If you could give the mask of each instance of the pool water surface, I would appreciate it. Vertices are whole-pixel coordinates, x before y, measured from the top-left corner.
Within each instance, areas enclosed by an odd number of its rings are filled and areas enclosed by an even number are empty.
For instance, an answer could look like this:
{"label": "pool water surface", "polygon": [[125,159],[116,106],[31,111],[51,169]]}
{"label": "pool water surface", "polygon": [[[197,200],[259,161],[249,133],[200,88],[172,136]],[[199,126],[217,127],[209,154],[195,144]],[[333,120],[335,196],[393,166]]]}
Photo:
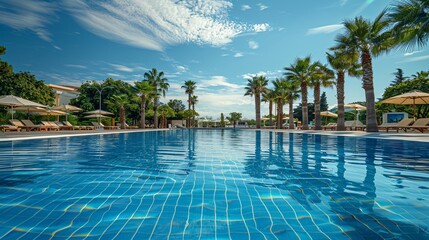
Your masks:
{"label": "pool water surface", "polygon": [[429,239],[429,143],[380,139],[242,130],[173,130],[146,132],[0,142],[0,239],[66,239],[70,238],[105,239]]}

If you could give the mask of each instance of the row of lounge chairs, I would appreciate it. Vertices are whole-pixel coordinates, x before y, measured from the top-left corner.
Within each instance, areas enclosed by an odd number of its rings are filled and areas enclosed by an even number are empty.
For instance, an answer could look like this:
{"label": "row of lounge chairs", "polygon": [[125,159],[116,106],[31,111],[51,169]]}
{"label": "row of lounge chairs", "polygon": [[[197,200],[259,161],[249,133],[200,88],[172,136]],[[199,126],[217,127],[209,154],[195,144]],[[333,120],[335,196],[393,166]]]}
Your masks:
{"label": "row of lounge chairs", "polygon": [[27,131],[49,131],[70,130],[95,130],[95,126],[75,126],[71,124],[71,123],[67,121],[61,122],[42,121],[42,125],[38,125],[34,124],[31,120],[20,120],[14,119],[16,120],[10,120],[11,125],[5,125],[1,126],[1,128],[3,132],[10,131],[15,131],[19,132],[24,130]]}
{"label": "row of lounge chairs", "polygon": [[[415,121],[411,118],[407,118],[409,119],[404,119],[399,122],[396,124],[383,124],[379,126],[378,125],[379,130],[386,130],[387,133],[390,130],[396,130],[398,133],[401,129],[402,130],[406,132],[409,130],[415,130],[423,133],[425,130],[429,130],[429,118],[424,118],[418,119]],[[345,121],[345,124],[346,130],[359,130],[364,131],[367,127],[359,121]],[[337,124],[335,123],[330,123],[324,126],[323,125],[323,130],[336,130]]]}

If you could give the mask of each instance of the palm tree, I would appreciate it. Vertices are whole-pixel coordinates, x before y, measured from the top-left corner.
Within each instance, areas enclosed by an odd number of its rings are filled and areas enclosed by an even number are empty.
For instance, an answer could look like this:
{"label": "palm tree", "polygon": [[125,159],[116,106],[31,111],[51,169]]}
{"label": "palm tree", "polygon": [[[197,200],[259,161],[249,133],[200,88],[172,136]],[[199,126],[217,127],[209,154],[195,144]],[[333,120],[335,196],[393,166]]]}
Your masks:
{"label": "palm tree", "polygon": [[362,17],[357,17],[352,20],[346,20],[344,23],[345,29],[345,33],[341,34],[336,37],[337,45],[330,50],[335,50],[337,49],[351,54],[357,52],[359,53],[363,72],[362,84],[365,91],[367,114],[366,118],[367,122],[366,132],[378,132],[378,128],[376,118],[373,78],[372,58],[377,56],[384,52],[386,52],[393,47],[393,43],[390,32],[386,31],[389,23],[385,17],[385,11],[382,11],[373,22]]}
{"label": "palm tree", "polygon": [[300,58],[296,59],[295,63],[287,67],[283,68],[286,70],[285,76],[286,74],[287,79],[298,81],[300,84],[301,89],[302,109],[302,130],[309,130],[308,123],[308,94],[307,90],[308,82],[311,78],[314,73],[315,65],[311,64],[311,60],[310,55],[302,59]]}
{"label": "palm tree", "polygon": [[245,89],[246,91],[244,95],[245,96],[254,96],[255,98],[255,102],[256,122],[256,128],[259,129],[261,128],[261,117],[260,113],[261,101],[261,94],[265,93],[267,90],[268,80],[264,77],[266,76],[256,76],[251,79],[252,80],[248,79],[247,87],[246,85]]}
{"label": "palm tree", "polygon": [[[196,95],[192,96],[191,100],[192,108],[193,112],[196,113],[195,110],[195,104],[197,104],[199,100],[198,101],[198,96],[194,96]],[[196,114],[193,114],[192,126],[195,126],[195,118]]]}
{"label": "palm tree", "polygon": [[286,81],[285,88],[287,92],[287,100],[289,104],[289,129],[295,129],[294,122],[293,103],[295,99],[296,99],[299,97],[300,89],[300,83],[296,81],[293,80],[293,78],[291,79],[287,79]]}
{"label": "palm tree", "polygon": [[[188,95],[188,110],[191,110],[192,102],[192,97],[196,88],[196,82],[192,81],[193,80],[189,80],[184,82],[184,85],[181,86],[181,88],[185,89],[185,93],[189,94]],[[189,128],[191,124],[190,121],[190,116],[187,120],[186,124],[188,128]]]}
{"label": "palm tree", "polygon": [[392,31],[396,39],[400,46],[411,47],[416,46],[420,47],[425,46],[429,38],[429,1],[425,0],[404,0],[402,1],[398,1],[390,10],[389,15],[388,13],[389,20],[393,25]]}
{"label": "palm tree", "polygon": [[359,58],[359,54],[348,54],[339,51],[335,51],[331,53],[326,53],[328,61],[330,65],[336,72],[337,78],[336,76],[337,99],[337,106],[338,110],[337,112],[338,116],[337,121],[337,131],[346,131],[345,125],[344,102],[345,96],[344,92],[345,76],[346,72],[349,76],[354,77],[361,76],[362,72],[360,66],[357,62]]}
{"label": "palm tree", "polygon": [[273,117],[273,104],[276,100],[276,98],[273,90],[268,88],[266,92],[262,94],[262,101],[264,102],[268,102],[269,104],[269,126],[272,126],[273,124],[272,115]]}
{"label": "palm tree", "polygon": [[167,126],[167,117],[173,117],[175,116],[175,112],[173,108],[172,108],[167,104],[163,104],[158,108],[161,118],[161,124],[160,124],[162,128],[166,128]]}
{"label": "palm tree", "polygon": [[149,81],[150,84],[154,87],[157,94],[154,98],[154,104],[153,108],[154,114],[154,128],[157,129],[158,127],[158,115],[157,111],[159,104],[159,98],[161,95],[165,98],[165,94],[169,87],[168,80],[165,76],[164,78],[164,72],[162,72],[162,71],[158,73],[157,69],[154,68],[148,72],[147,71],[144,75],[145,80]]}
{"label": "palm tree", "polygon": [[273,81],[272,81],[274,88],[274,93],[276,101],[277,109],[277,128],[282,130],[283,126],[282,127],[283,119],[283,107],[288,96],[288,86],[287,82],[283,79],[277,79]]}
{"label": "palm tree", "polygon": [[242,118],[242,114],[237,112],[231,112],[233,113],[229,113],[230,115],[231,116],[227,117],[228,120],[233,123],[233,127],[235,128],[238,121]]}
{"label": "palm tree", "polygon": [[109,100],[106,101],[106,104],[112,107],[118,108],[119,109],[120,121],[120,128],[122,129],[126,129],[126,124],[125,109],[128,104],[129,104],[128,97],[126,94],[121,94],[119,95],[115,95],[111,96]]}
{"label": "palm tree", "polygon": [[336,83],[333,80],[335,76],[333,71],[326,66],[327,65],[323,65],[319,62],[315,63],[316,68],[314,74],[310,80],[310,86],[314,88],[314,103],[315,125],[315,130],[322,130],[321,122],[320,109],[320,88],[323,87],[330,87]]}
{"label": "palm tree", "polygon": [[140,97],[141,104],[140,107],[140,116],[141,114],[140,128],[144,129],[145,128],[145,124],[146,106],[147,101],[150,101],[156,94],[156,92],[154,86],[149,83],[149,81],[145,80],[140,82],[135,82],[135,88],[137,91],[137,93]]}

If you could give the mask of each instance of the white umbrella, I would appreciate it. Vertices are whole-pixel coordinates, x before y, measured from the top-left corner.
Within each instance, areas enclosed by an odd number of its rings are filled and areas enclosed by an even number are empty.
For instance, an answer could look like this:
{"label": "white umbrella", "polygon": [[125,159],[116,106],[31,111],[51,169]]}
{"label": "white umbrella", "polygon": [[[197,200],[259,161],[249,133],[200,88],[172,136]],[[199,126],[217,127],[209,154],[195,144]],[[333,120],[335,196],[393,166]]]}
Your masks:
{"label": "white umbrella", "polygon": [[25,99],[12,95],[3,95],[5,96],[0,96],[0,105],[10,106],[12,111],[12,119],[13,121],[14,108],[13,110],[14,107],[23,106],[30,106],[37,107],[46,108],[47,106],[41,104]]}
{"label": "white umbrella", "polygon": [[111,117],[99,114],[92,114],[90,115],[84,117],[86,118],[111,118]]}
{"label": "white umbrella", "polygon": [[90,111],[83,113],[86,114],[93,114],[108,115],[114,115],[113,113],[98,109],[99,110]]}
{"label": "white umbrella", "polygon": [[51,108],[57,110],[66,111],[66,121],[68,121],[68,114],[71,110],[71,112],[77,111],[81,111],[82,109],[75,106],[70,105],[66,104],[65,104]]}
{"label": "white umbrella", "polygon": [[355,111],[355,115],[354,120],[356,121],[357,119],[356,118],[358,109],[359,110],[366,110],[366,107],[359,104],[353,103],[355,104],[346,104],[345,103],[344,108],[354,109]]}

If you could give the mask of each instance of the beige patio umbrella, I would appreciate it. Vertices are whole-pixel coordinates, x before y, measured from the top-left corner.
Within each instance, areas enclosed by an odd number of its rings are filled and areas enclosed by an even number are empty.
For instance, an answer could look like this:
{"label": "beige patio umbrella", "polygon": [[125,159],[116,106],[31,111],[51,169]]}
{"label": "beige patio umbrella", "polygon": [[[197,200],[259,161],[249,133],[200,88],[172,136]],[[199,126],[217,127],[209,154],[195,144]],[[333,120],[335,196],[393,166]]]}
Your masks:
{"label": "beige patio umbrella", "polygon": [[354,109],[355,113],[354,119],[355,121],[357,120],[356,116],[357,118],[357,111],[360,110],[366,110],[366,107],[359,104],[354,103],[352,104],[346,104],[345,103],[344,108]]}
{"label": "beige patio umbrella", "polygon": [[334,118],[338,117],[338,115],[329,111],[322,111],[321,113],[320,111],[320,116],[325,116],[326,118],[325,117],[325,122],[327,122],[328,117],[336,117]]}
{"label": "beige patio umbrella", "polygon": [[416,105],[429,104],[429,93],[422,92],[417,90],[414,90],[409,92],[396,96],[381,101],[381,103],[390,104],[409,105],[413,105],[413,112],[414,120],[416,117]]}
{"label": "beige patio umbrella", "polygon": [[85,116],[85,118],[112,118],[110,117],[105,115],[99,114],[93,114]]}
{"label": "beige patio umbrella", "polygon": [[89,111],[84,113],[85,114],[93,114],[108,115],[114,115],[113,113],[98,109],[98,110]]}
{"label": "beige patio umbrella", "polygon": [[41,104],[25,99],[12,95],[3,95],[5,96],[0,96],[0,105],[10,106],[11,107],[12,119],[13,121],[14,107],[23,106],[30,106],[37,107],[46,108],[47,106]]}
{"label": "beige patio umbrella", "polygon": [[66,121],[68,121],[68,116],[69,112],[81,111],[82,109],[75,106],[70,105],[66,104],[62,104],[62,105],[51,108],[55,110],[65,111],[66,113]]}
{"label": "beige patio umbrella", "polygon": [[60,111],[59,110],[47,109],[46,111],[42,112],[37,112],[35,113],[39,115],[50,116],[61,116],[66,115],[66,112]]}

